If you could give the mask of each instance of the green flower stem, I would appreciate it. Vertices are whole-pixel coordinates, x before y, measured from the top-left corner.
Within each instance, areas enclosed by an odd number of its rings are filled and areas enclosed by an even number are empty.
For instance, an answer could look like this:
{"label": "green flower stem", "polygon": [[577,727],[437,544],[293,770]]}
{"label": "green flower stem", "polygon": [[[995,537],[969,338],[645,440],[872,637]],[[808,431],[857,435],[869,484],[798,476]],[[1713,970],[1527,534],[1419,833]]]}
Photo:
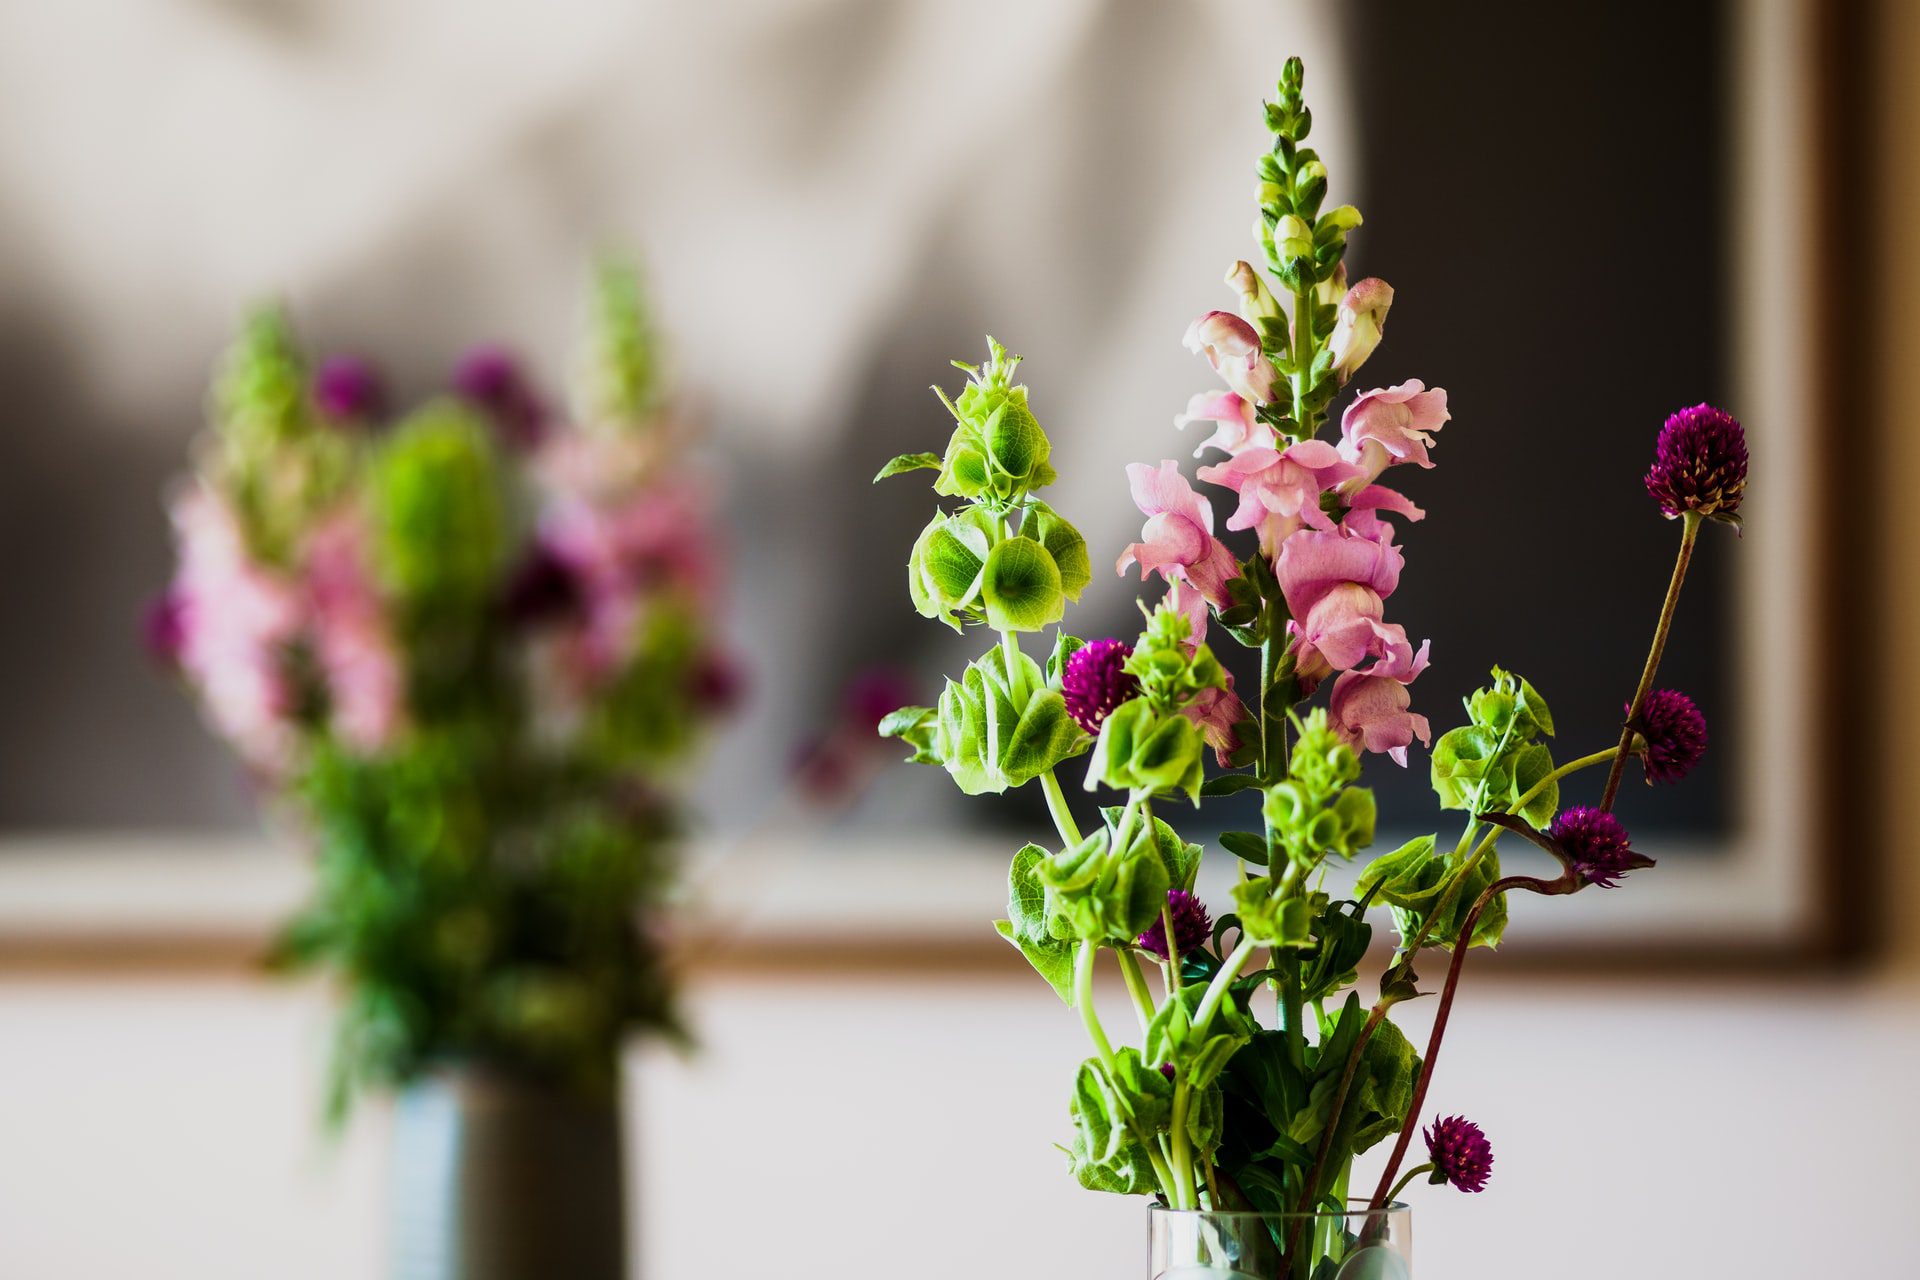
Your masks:
{"label": "green flower stem", "polygon": [[1075,1002],[1085,1028],[1102,1063],[1111,1071],[1115,1068],[1116,1058],[1110,1042],[1101,1024],[1093,1002],[1093,966],[1098,947],[1094,942],[1082,942],[1077,951],[1074,975]]}
{"label": "green flower stem", "polygon": [[[1450,909],[1467,877],[1474,871],[1497,839],[1501,829],[1493,826],[1468,859],[1451,878],[1436,905],[1410,943],[1401,948],[1403,954],[1413,955],[1431,931],[1432,923]],[[1548,786],[1576,772],[1612,760],[1615,755],[1615,748],[1607,748],[1559,766],[1531,787],[1510,808],[1511,813],[1521,811]],[[1478,828],[1478,819],[1469,821],[1469,834]],[[1456,855],[1466,847],[1464,840]]]}
{"label": "green flower stem", "polygon": [[1041,784],[1053,822],[1065,845],[1070,848],[1081,844],[1083,837],[1073,817],[1054,770],[1050,768],[1040,775]]}
{"label": "green flower stem", "polygon": [[1513,889],[1523,889],[1546,895],[1562,895],[1577,892],[1581,882],[1570,872],[1551,882],[1527,876],[1510,876],[1494,882],[1476,900],[1466,916],[1456,939],[1446,981],[1443,988],[1414,1092],[1392,1154],[1383,1172],[1370,1205],[1371,1210],[1378,1211],[1390,1198],[1388,1194],[1418,1124],[1446,1028],[1465,958],[1471,948],[1471,940],[1482,912],[1498,895]]}
{"label": "green flower stem", "polygon": [[1257,948],[1251,939],[1243,937],[1227,957],[1203,994],[1200,1004],[1196,1008],[1192,1023],[1192,1034],[1197,1037],[1204,1037],[1205,1032],[1232,982],[1236,980]]}
{"label": "green flower stem", "polygon": [[1155,1005],[1150,995],[1136,953],[1129,951],[1116,951],[1116,955],[1124,981],[1132,998],[1143,1033],[1148,1029],[1155,1011]]}
{"label": "green flower stem", "polygon": [[1010,694],[1016,706],[1024,705],[1026,693],[1021,652],[1016,635],[1013,631],[1000,632],[1000,644],[1004,654],[1008,677]]}
{"label": "green flower stem", "polygon": [[1191,1143],[1187,1128],[1188,1115],[1191,1105],[1191,1089],[1185,1082],[1176,1083],[1170,1121],[1172,1155],[1171,1168],[1179,1198],[1174,1207],[1182,1209],[1198,1208]]}
{"label": "green flower stem", "polygon": [[1134,789],[1129,791],[1127,802],[1116,825],[1112,848],[1115,853],[1123,852],[1129,848],[1134,826],[1139,819],[1139,812],[1147,794],[1144,790]]}
{"label": "green flower stem", "polygon": [[1683,532],[1674,568],[1658,620],[1653,641],[1615,752],[1602,798],[1601,809],[1610,812],[1615,802],[1627,759],[1631,752],[1635,731],[1632,724],[1641,714],[1661,660],[1703,517],[1690,510],[1682,516]]}
{"label": "green flower stem", "polygon": [[[1342,1117],[1343,1108],[1367,1044],[1375,1030],[1392,1006],[1394,1001],[1383,999],[1373,1006],[1352,1049],[1335,1092],[1315,1161],[1308,1174],[1296,1212],[1303,1215],[1311,1211],[1320,1198],[1320,1185]],[[1296,1220],[1287,1245],[1287,1255],[1292,1256],[1303,1217]]]}
{"label": "green flower stem", "polygon": [[1431,1172],[1434,1167],[1430,1162],[1414,1167],[1406,1172],[1387,1195],[1385,1203],[1391,1203],[1397,1200],[1404,1190],[1417,1176]]}

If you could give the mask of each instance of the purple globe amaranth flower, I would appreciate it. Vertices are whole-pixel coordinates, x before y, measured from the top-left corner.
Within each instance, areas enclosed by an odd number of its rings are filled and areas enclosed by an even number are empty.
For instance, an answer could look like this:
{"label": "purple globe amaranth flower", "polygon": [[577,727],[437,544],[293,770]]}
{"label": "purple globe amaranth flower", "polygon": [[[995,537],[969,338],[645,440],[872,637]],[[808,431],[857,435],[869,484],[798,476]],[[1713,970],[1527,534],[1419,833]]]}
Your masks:
{"label": "purple globe amaranth flower", "polygon": [[[1183,890],[1173,889],[1168,892],[1168,914],[1172,919],[1175,942],[1180,958],[1203,945],[1211,933],[1212,923],[1204,904],[1195,896]],[[1137,940],[1137,945],[1142,949],[1164,960],[1169,958],[1164,917],[1155,921]]]}
{"label": "purple globe amaranth flower", "polygon": [[501,606],[509,622],[525,625],[536,625],[559,620],[579,619],[586,612],[585,589],[573,567],[545,543],[536,541],[508,580]]}
{"label": "purple globe amaranth flower", "polygon": [[915,702],[913,681],[898,669],[882,666],[873,666],[856,673],[848,682],[842,694],[842,704],[847,720],[866,734],[875,733],[888,714]]}
{"label": "purple globe amaranth flower", "polygon": [[1422,1133],[1428,1148],[1429,1158],[1434,1167],[1432,1182],[1445,1182],[1464,1192],[1475,1193],[1483,1190],[1489,1178],[1493,1161],[1490,1144],[1480,1126],[1462,1117],[1454,1116],[1439,1119]]}
{"label": "purple globe amaranth flower", "polygon": [[378,372],[370,362],[352,355],[337,355],[325,359],[314,376],[311,393],[314,405],[323,417],[335,423],[343,424],[371,422],[383,413],[386,403],[385,389]]}
{"label": "purple globe amaranth flower", "polygon": [[1123,667],[1133,649],[1119,639],[1094,639],[1069,655],[1062,676],[1062,692],[1069,714],[1088,733],[1097,734],[1107,716],[1117,707],[1139,694],[1139,681]]}
{"label": "purple globe amaranth flower", "polygon": [[1633,850],[1626,830],[1610,812],[1588,807],[1575,807],[1556,816],[1546,835],[1559,849],[1570,870],[1584,883],[1602,887],[1614,887],[1621,876],[1632,870],[1654,866],[1654,860]]}
{"label": "purple globe amaranth flower", "polygon": [[186,636],[187,602],[179,590],[169,588],[150,600],[144,608],[141,619],[141,635],[144,649],[158,665],[170,670],[178,669]]}
{"label": "purple globe amaranth flower", "polygon": [[512,448],[529,449],[539,444],[545,432],[546,410],[513,354],[504,347],[488,344],[470,349],[458,362],[452,380],[454,391],[488,413],[503,441]]}
{"label": "purple globe amaranth flower", "polygon": [[1691,698],[1675,690],[1659,689],[1649,693],[1633,726],[1644,744],[1642,758],[1648,783],[1672,783],[1684,778],[1703,758],[1709,742],[1705,718]]}
{"label": "purple globe amaranth flower", "polygon": [[1688,513],[1737,525],[1749,463],[1744,428],[1728,413],[1703,403],[1680,411],[1667,419],[1658,437],[1655,460],[1645,478],[1646,489],[1670,519]]}

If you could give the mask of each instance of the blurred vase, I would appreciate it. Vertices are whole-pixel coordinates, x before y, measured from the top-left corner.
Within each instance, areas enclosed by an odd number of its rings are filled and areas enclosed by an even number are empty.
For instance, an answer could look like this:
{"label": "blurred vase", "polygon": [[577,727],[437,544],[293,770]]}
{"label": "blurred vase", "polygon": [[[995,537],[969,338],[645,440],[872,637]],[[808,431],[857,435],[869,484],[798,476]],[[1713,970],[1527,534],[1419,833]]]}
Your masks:
{"label": "blurred vase", "polygon": [[1157,1206],[1150,1208],[1151,1277],[1155,1280],[1412,1280],[1410,1209],[1398,1202],[1378,1212],[1369,1212],[1361,1201],[1346,1211],[1302,1215],[1171,1210]]}
{"label": "blurred vase", "polygon": [[396,1100],[390,1160],[392,1223],[391,1280],[626,1280],[625,1207],[620,1105],[616,1096],[593,1098],[485,1064],[440,1067],[402,1090]]}

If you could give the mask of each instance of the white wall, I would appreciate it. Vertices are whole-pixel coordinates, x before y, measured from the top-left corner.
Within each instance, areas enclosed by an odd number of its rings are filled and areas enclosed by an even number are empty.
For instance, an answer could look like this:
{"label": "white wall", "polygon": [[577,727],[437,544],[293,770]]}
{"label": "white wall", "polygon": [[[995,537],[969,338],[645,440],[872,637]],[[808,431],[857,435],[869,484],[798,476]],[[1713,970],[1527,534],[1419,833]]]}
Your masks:
{"label": "white wall", "polygon": [[[1489,985],[1464,992],[1429,1107],[1480,1119],[1497,1148],[1493,1183],[1479,1198],[1416,1187],[1417,1275],[1502,1280],[1920,1275],[1920,1236],[1910,1229],[1920,1105],[1911,1077],[1920,1056],[1920,991],[1661,988],[1639,982],[1565,995],[1541,986]],[[1047,1142],[1066,1138],[1066,1080],[1082,1052],[1076,1022],[1031,981],[905,981],[711,983],[696,995],[706,1054],[697,1065],[642,1054],[633,1078],[641,1254],[646,1280],[1127,1278],[1145,1275],[1142,1203],[1080,1192]],[[370,1280],[380,1274],[383,1132],[372,1109],[331,1149],[314,1125],[325,1006],[312,992],[249,982],[129,982],[0,986],[0,1277],[17,1280],[192,1276],[193,1280]]]}

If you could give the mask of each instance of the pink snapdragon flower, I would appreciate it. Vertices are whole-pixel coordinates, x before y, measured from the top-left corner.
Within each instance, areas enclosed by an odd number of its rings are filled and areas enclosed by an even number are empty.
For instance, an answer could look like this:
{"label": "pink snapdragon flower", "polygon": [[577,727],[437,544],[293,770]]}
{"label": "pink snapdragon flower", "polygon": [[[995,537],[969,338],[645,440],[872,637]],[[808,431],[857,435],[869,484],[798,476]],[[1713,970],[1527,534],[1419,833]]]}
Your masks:
{"label": "pink snapdragon flower", "polygon": [[170,509],[179,544],[179,569],[170,589],[180,668],[197,690],[211,722],[252,766],[277,773],[290,765],[297,740],[291,719],[297,696],[284,659],[303,622],[300,595],[294,586],[252,559],[234,513],[212,488],[197,484],[176,498]]}
{"label": "pink snapdragon flower", "polygon": [[1310,693],[1327,675],[1355,670],[1370,660],[1386,663],[1394,661],[1398,655],[1411,656],[1411,645],[1402,626],[1382,621],[1383,599],[1377,592],[1357,582],[1345,582],[1321,595],[1304,617],[1289,620],[1288,630],[1294,637],[1295,670],[1304,692]]}
{"label": "pink snapdragon flower", "polygon": [[1341,521],[1341,528],[1352,535],[1383,543],[1391,543],[1394,531],[1382,517],[1383,513],[1397,514],[1411,521],[1424,519],[1425,512],[1400,493],[1381,485],[1372,484],[1347,497],[1348,509]]}
{"label": "pink snapdragon flower", "polygon": [[1198,596],[1183,593],[1175,606],[1197,624],[1190,633],[1196,640],[1203,635],[1207,603],[1224,608],[1229,601],[1226,584],[1239,574],[1238,562],[1226,545],[1214,538],[1211,504],[1194,492],[1174,460],[1164,460],[1157,469],[1141,463],[1127,466],[1131,494],[1138,508],[1148,517],[1142,531],[1142,540],[1126,547],[1115,565],[1120,574],[1137,561],[1143,578],[1157,572],[1171,584],[1189,585]]}
{"label": "pink snapdragon flower", "polygon": [[1431,435],[1451,419],[1444,388],[1426,389],[1422,381],[1414,379],[1391,387],[1366,391],[1351,403],[1342,415],[1340,456],[1358,465],[1362,473],[1354,488],[1372,483],[1389,465],[1408,462],[1429,470],[1434,465],[1427,452],[1434,442]]}
{"label": "pink snapdragon flower", "polygon": [[1217,761],[1222,768],[1231,767],[1232,756],[1241,746],[1238,726],[1249,719],[1249,712],[1242,700],[1233,692],[1229,675],[1229,687],[1222,689],[1208,688],[1180,709],[1180,714],[1197,726],[1208,745],[1214,749]]}
{"label": "pink snapdragon flower", "polygon": [[315,653],[329,693],[333,726],[340,739],[359,752],[375,752],[391,744],[405,723],[405,669],[378,591],[368,568],[366,551],[367,531],[359,510],[350,507],[334,513],[314,529],[307,548],[305,571]]}
{"label": "pink snapdragon flower", "polygon": [[1205,313],[1192,322],[1183,340],[1188,349],[1205,356],[1212,367],[1236,394],[1257,405],[1273,401],[1273,389],[1278,376],[1276,369],[1263,353],[1258,333],[1249,322],[1230,312],[1216,310]]}
{"label": "pink snapdragon flower", "polygon": [[1322,597],[1345,583],[1361,584],[1383,599],[1395,591],[1404,562],[1399,549],[1391,544],[1335,531],[1306,529],[1285,540],[1275,564],[1275,573],[1292,618],[1305,618]]}
{"label": "pink snapdragon flower", "polygon": [[1202,421],[1215,423],[1215,431],[1195,449],[1193,456],[1198,457],[1211,447],[1232,455],[1254,447],[1273,448],[1278,443],[1273,428],[1257,420],[1254,405],[1233,392],[1200,392],[1192,397],[1185,412],[1175,417],[1174,426],[1183,431],[1191,422]]}
{"label": "pink snapdragon flower", "polygon": [[1430,642],[1424,642],[1417,653],[1408,653],[1396,648],[1389,657],[1362,671],[1345,671],[1335,682],[1329,703],[1330,720],[1336,732],[1352,747],[1387,754],[1404,768],[1407,763],[1407,749],[1416,737],[1424,746],[1430,743],[1430,726],[1425,717],[1409,711],[1410,695],[1406,687],[1427,667]]}
{"label": "pink snapdragon flower", "polygon": [[1233,490],[1239,495],[1239,505],[1225,523],[1228,530],[1258,529],[1262,552],[1275,556],[1286,537],[1303,525],[1330,531],[1334,526],[1319,504],[1322,494],[1361,474],[1359,467],[1342,459],[1334,445],[1316,439],[1294,443],[1282,452],[1269,448],[1250,448],[1222,463],[1198,469],[1199,479]]}
{"label": "pink snapdragon flower", "polygon": [[1381,340],[1385,319],[1393,301],[1394,291],[1383,279],[1369,277],[1353,285],[1339,302],[1334,329],[1330,339],[1334,370],[1343,384],[1361,367]]}

